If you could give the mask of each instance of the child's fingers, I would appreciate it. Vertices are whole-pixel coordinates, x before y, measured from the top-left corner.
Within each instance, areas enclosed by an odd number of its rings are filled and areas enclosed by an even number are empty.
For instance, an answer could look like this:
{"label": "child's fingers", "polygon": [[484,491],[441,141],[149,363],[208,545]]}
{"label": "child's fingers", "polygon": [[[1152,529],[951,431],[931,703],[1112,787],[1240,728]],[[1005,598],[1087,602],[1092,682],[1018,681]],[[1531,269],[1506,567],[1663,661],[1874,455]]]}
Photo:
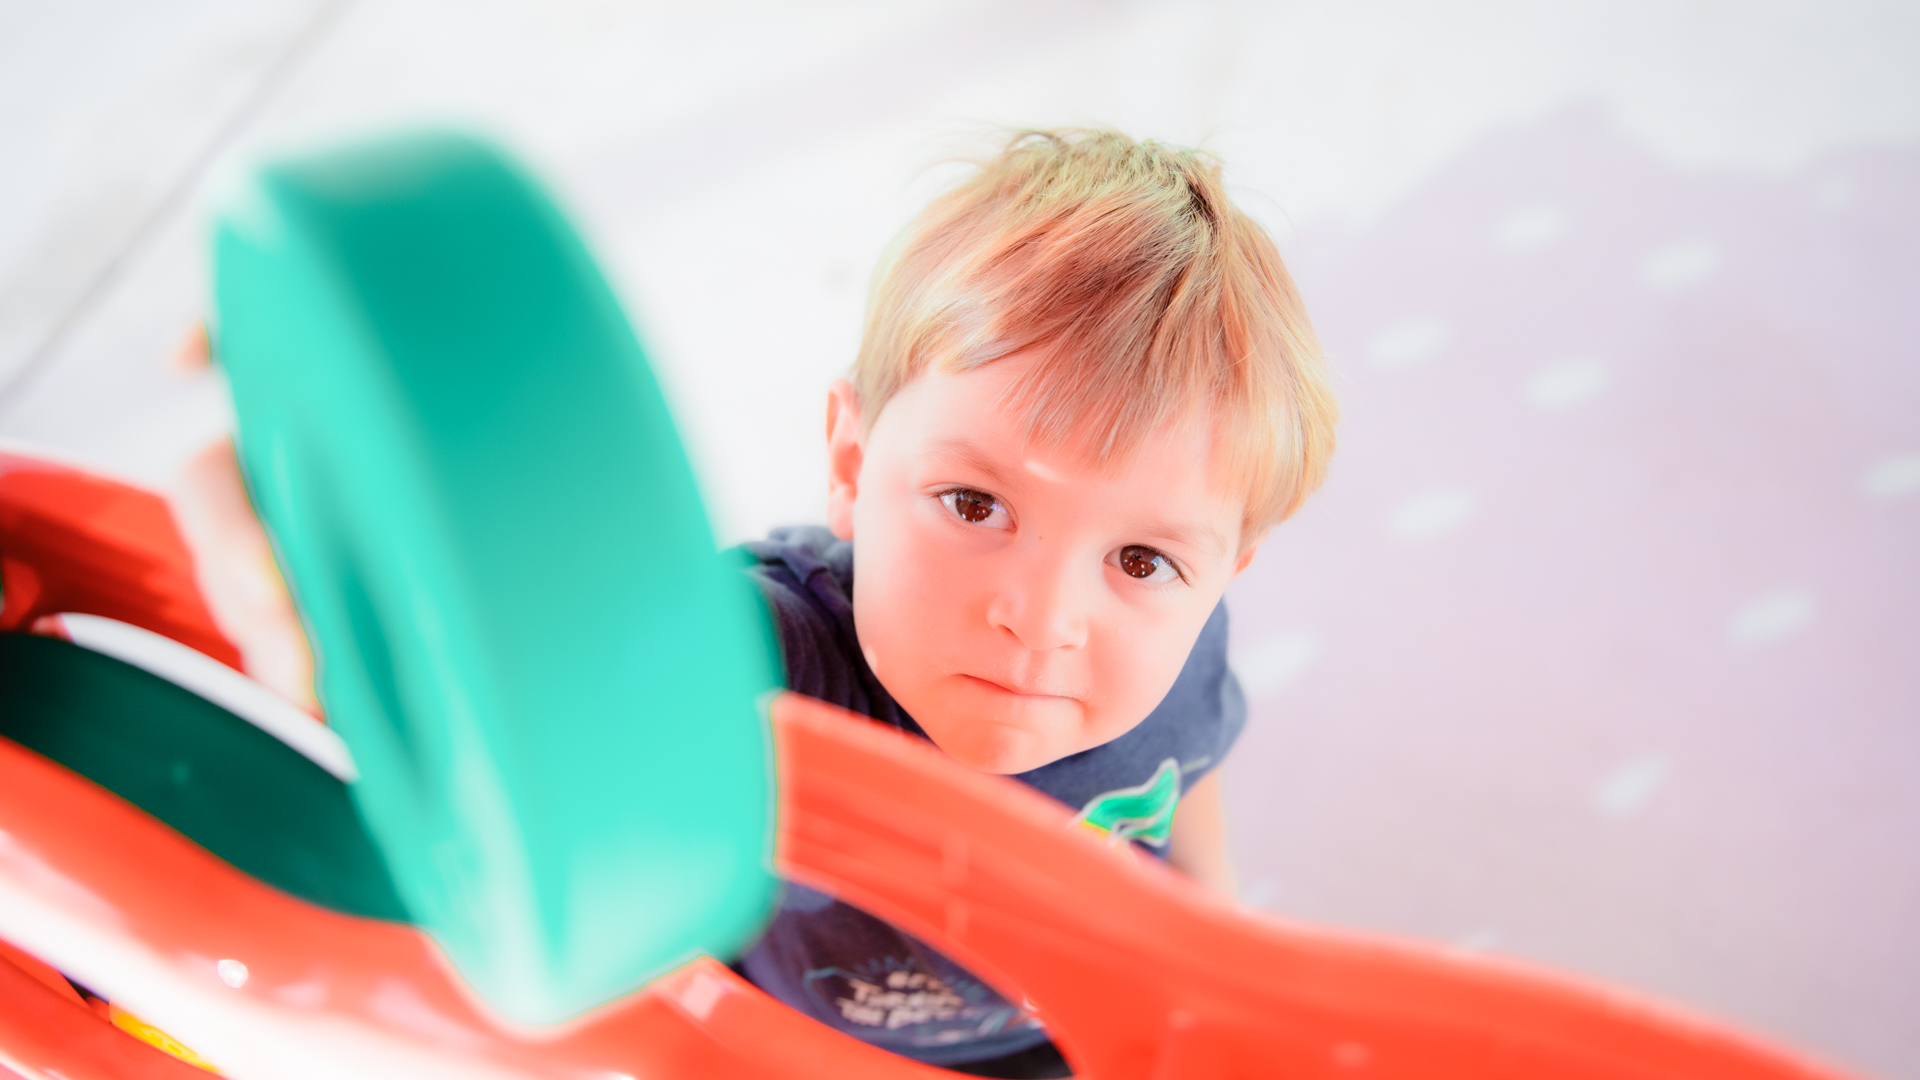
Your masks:
{"label": "child's fingers", "polygon": [[230,440],[223,437],[193,457],[179,475],[171,500],[174,513],[195,562],[197,581],[218,627],[239,648],[245,673],[311,713],[320,713],[313,688],[313,656],[266,537],[248,497]]}
{"label": "child's fingers", "polygon": [[199,372],[211,364],[210,342],[204,323],[196,323],[188,334],[181,342],[169,361],[169,367],[177,373],[188,374]]}

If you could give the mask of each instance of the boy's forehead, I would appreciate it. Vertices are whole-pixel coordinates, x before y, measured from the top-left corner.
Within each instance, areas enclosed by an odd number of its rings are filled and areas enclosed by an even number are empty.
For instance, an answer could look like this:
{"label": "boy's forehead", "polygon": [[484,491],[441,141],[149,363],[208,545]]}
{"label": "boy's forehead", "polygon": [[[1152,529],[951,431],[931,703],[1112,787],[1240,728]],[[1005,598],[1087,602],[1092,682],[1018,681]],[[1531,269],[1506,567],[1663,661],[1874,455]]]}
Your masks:
{"label": "boy's forehead", "polygon": [[1055,482],[1070,474],[1122,475],[1177,451],[1188,464],[1211,473],[1221,430],[1208,403],[1197,402],[1141,435],[1124,441],[1116,438],[1117,415],[1093,410],[1054,427],[1049,437],[1035,437],[1053,403],[1047,388],[1021,385],[1026,359],[1016,356],[966,369],[932,367],[904,388],[919,392],[931,407],[930,448],[1000,470],[1013,458],[1030,474]]}
{"label": "boy's forehead", "polygon": [[1029,458],[1023,462],[1024,468],[1041,479],[1053,483],[1065,483],[1068,479],[1061,475],[1057,469],[1051,468],[1036,459]]}

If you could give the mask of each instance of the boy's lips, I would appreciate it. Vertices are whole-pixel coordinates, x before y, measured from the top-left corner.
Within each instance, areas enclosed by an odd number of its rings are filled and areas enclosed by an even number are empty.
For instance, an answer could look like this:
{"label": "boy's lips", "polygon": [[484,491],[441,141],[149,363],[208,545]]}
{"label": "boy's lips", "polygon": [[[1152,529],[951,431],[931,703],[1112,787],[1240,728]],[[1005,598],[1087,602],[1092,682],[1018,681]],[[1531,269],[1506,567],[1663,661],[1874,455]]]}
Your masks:
{"label": "boy's lips", "polygon": [[1059,688],[1030,686],[964,673],[957,673],[963,678],[1009,694],[1026,697],[1047,697],[1071,700],[1081,700],[1078,694],[1059,692]]}

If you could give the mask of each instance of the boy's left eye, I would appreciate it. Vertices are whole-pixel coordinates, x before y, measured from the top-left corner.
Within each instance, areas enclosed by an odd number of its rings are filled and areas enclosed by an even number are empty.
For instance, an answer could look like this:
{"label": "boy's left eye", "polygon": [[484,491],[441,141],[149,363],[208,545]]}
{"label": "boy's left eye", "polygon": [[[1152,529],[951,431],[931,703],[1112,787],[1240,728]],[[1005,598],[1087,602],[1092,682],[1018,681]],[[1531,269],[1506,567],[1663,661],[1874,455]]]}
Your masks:
{"label": "boy's left eye", "polygon": [[985,492],[965,488],[949,490],[940,494],[939,499],[950,513],[968,523],[993,528],[1005,529],[1011,527],[1011,520],[1006,510],[994,496]]}
{"label": "boy's left eye", "polygon": [[1115,559],[1120,568],[1131,577],[1147,583],[1164,583],[1182,579],[1182,575],[1169,559],[1159,551],[1142,545],[1130,545],[1117,550]]}

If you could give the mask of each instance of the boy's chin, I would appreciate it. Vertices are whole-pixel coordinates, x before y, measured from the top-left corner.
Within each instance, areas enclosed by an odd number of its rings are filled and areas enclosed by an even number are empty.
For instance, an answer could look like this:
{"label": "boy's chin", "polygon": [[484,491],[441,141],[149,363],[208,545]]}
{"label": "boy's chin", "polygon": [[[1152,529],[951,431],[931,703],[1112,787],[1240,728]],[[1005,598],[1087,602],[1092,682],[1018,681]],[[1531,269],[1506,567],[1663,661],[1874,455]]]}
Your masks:
{"label": "boy's chin", "polygon": [[1049,763],[1064,755],[1050,754],[1044,740],[1025,730],[995,721],[959,722],[959,730],[941,731],[922,722],[922,727],[940,750],[961,764],[978,771],[1007,775],[1022,773]]}
{"label": "boy's chin", "polygon": [[1080,730],[1080,703],[1062,699],[1023,702],[1015,709],[984,707],[934,710],[932,716],[912,715],[935,744],[950,757],[974,770],[1008,775],[1026,772],[1065,757],[1079,748],[1069,745],[1072,733]]}

